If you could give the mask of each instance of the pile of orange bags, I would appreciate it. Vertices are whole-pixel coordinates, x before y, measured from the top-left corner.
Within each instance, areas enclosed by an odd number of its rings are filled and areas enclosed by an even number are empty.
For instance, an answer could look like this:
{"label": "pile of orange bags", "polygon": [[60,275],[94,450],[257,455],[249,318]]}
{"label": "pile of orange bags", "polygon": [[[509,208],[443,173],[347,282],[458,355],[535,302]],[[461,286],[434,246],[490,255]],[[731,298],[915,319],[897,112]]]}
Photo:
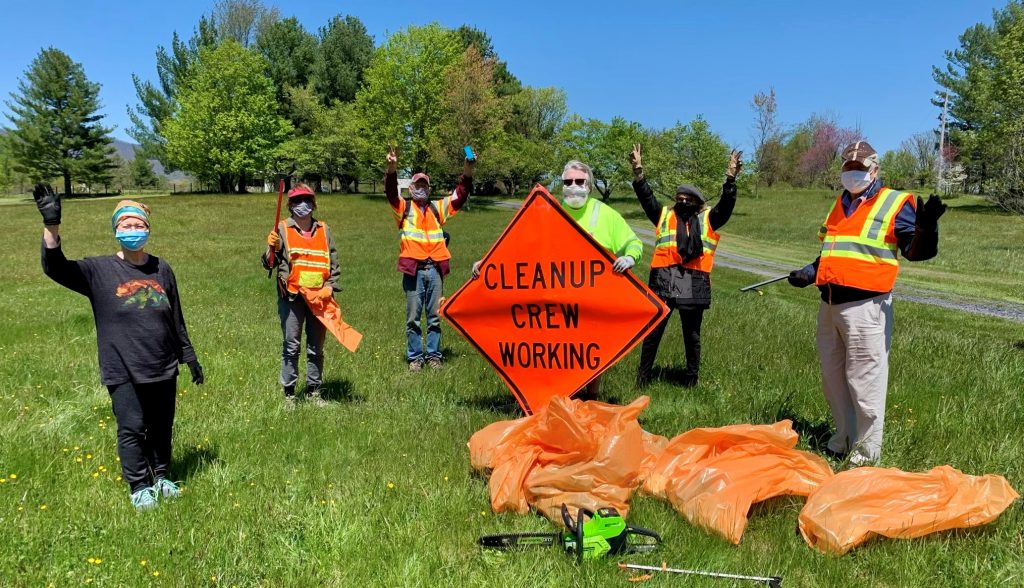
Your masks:
{"label": "pile of orange bags", "polygon": [[808,544],[824,552],[842,554],[875,535],[907,539],[942,530],[987,524],[999,516],[1018,496],[1003,476],[968,476],[946,465],[924,473],[908,473],[895,469],[859,468],[834,475],[826,461],[814,454],[794,449],[799,437],[788,420],[769,425],[739,425],[691,430],[670,440],[643,431],[636,419],[650,402],[645,395],[625,407],[556,397],[536,415],[491,424],[473,435],[468,444],[473,468],[490,475],[489,485],[492,510],[525,513],[532,507],[561,526],[560,506],[565,502],[573,513],[581,507],[594,511],[610,505],[626,516],[632,494],[642,485],[645,492],[668,501],[692,523],[739,544],[753,504],[778,495],[808,496],[799,518],[800,530]]}
{"label": "pile of orange bags", "polygon": [[1004,477],[995,475],[975,476],[967,475],[949,466],[940,466],[923,473],[909,473],[893,468],[862,467],[840,473],[810,496],[799,517],[799,529],[808,545],[823,552],[840,555],[878,535],[894,538],[914,538],[939,531],[977,526],[992,522],[1019,496]]}
{"label": "pile of orange bags", "polygon": [[573,513],[581,507],[594,511],[601,507],[614,506],[624,517],[628,512],[628,501],[643,479],[645,473],[665,444],[665,438],[643,431],[636,418],[649,403],[649,397],[642,396],[629,405],[621,406],[555,397],[547,407],[534,415],[511,421],[496,422],[475,433],[468,442],[472,466],[478,471],[490,473],[491,506],[494,512],[512,511],[525,514],[531,506],[557,524],[561,524],[560,507],[565,502]]}
{"label": "pile of orange bags", "polygon": [[826,461],[817,455],[795,449],[798,439],[790,421],[786,420],[770,425],[737,425],[718,428],[695,429],[673,438],[656,461],[644,484],[644,490],[655,496],[668,499],[675,509],[692,523],[722,536],[734,544],[739,544],[748,521],[747,515],[752,504],[780,495],[808,496],[834,475]]}

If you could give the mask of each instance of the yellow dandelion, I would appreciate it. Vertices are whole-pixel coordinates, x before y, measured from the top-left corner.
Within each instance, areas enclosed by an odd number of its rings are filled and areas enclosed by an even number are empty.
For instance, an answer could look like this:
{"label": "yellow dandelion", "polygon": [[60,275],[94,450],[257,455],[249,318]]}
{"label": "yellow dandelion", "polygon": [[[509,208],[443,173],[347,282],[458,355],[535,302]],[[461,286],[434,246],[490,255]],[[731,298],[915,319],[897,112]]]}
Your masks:
{"label": "yellow dandelion", "polygon": [[13,473],[11,473],[10,475],[9,473],[9,478],[12,479],[12,480],[17,478],[17,474]]}
{"label": "yellow dandelion", "polygon": [[240,505],[240,504],[236,502],[233,504],[234,508],[238,508]]}
{"label": "yellow dandelion", "polygon": [[448,479],[448,476],[445,476],[444,479],[444,481],[448,481],[449,477]]}
{"label": "yellow dandelion", "polygon": [[393,489],[395,486],[392,482],[388,482],[387,485],[387,486],[389,489]]}
{"label": "yellow dandelion", "polygon": [[81,457],[76,457],[75,460],[76,463],[81,463],[83,461]]}
{"label": "yellow dandelion", "polygon": [[89,564],[93,564],[95,563],[95,559],[91,557],[87,559],[87,561]]}
{"label": "yellow dandelion", "polygon": [[40,510],[46,510],[47,506],[46,504],[41,504],[39,507]]}
{"label": "yellow dandelion", "polygon": [[0,484],[8,482],[6,478],[0,478]]}
{"label": "yellow dandelion", "polygon": [[98,478],[99,474],[98,472],[93,472],[92,475],[93,478]]}
{"label": "yellow dandelion", "polygon": [[23,506],[18,506],[17,510],[20,512],[21,511],[23,511]]}
{"label": "yellow dandelion", "polygon": [[486,511],[482,511],[484,510],[480,511],[480,516],[484,517],[485,515],[486,517]]}
{"label": "yellow dandelion", "polygon": [[91,460],[93,458],[92,454],[86,454],[86,458],[87,460]]}
{"label": "yellow dandelion", "polygon": [[152,576],[157,577],[159,577],[160,573],[159,571],[153,571],[152,574]]}
{"label": "yellow dandelion", "polygon": [[139,564],[144,567],[148,564],[147,560],[140,560]]}

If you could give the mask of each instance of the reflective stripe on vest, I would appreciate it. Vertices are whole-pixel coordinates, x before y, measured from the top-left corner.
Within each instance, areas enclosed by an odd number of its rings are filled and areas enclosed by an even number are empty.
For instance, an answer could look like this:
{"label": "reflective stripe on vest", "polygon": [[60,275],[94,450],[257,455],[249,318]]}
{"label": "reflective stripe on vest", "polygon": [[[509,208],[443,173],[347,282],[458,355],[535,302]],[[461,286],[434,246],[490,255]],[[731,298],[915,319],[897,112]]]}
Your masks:
{"label": "reflective stripe on vest", "polygon": [[448,208],[449,202],[447,198],[439,202],[440,206],[436,206],[437,216],[430,207],[422,208],[416,205],[411,201],[405,201],[405,206],[409,207],[400,218],[399,236],[400,240],[400,257],[407,257],[420,260],[431,259],[438,261],[450,259],[450,255],[444,241],[444,233],[441,226],[448,215]]}
{"label": "reflective stripe on vest", "polygon": [[711,229],[709,213],[706,209],[698,214],[698,221],[701,227],[701,238],[703,246],[703,252],[701,256],[684,264],[681,256],[678,251],[676,240],[677,236],[677,217],[672,207],[665,206],[662,210],[656,229],[654,254],[651,263],[652,268],[669,266],[681,264],[686,268],[710,272],[713,266],[714,256],[721,236]]}
{"label": "reflective stripe on vest", "polygon": [[330,255],[327,234],[327,225],[321,222],[310,237],[303,236],[297,229],[288,227],[283,221],[279,226],[279,231],[283,234],[290,265],[290,270],[286,283],[287,290],[291,293],[298,293],[300,287],[313,288],[321,288],[330,276]]}
{"label": "reflective stripe on vest", "polygon": [[847,218],[841,196],[838,197],[818,237],[823,241],[816,285],[832,284],[879,292],[892,291],[899,270],[898,247],[895,235],[895,218],[906,202],[916,205],[911,194],[883,187],[878,194],[870,200],[871,204],[863,203]]}

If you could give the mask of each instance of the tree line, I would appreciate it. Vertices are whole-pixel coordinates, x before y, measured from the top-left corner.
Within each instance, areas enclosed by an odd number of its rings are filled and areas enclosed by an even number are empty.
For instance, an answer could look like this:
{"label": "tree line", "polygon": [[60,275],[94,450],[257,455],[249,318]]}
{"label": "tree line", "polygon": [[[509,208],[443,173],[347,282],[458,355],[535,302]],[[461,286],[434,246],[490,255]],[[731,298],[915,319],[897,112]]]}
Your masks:
{"label": "tree line", "polygon": [[[156,47],[154,80],[132,74],[138,102],[128,107],[130,136],[141,145],[140,164],[118,164],[111,154],[109,132],[97,114],[99,86],[87,80],[82,67],[56,48],[42,49],[8,103],[14,127],[0,141],[0,182],[20,173],[39,179],[62,178],[67,193],[73,176],[85,184],[109,182],[116,174],[130,182],[154,184],[146,173],[147,159],[158,160],[167,171],[180,170],[224,192],[239,192],[288,172],[313,184],[357,191],[361,182],[382,177],[382,151],[395,144],[412,170],[424,170],[443,181],[454,182],[463,145],[472,144],[480,156],[476,180],[482,191],[520,193],[536,182],[548,182],[568,159],[580,159],[593,165],[598,191],[607,200],[632,178],[626,155],[633,143],[642,143],[655,190],[667,195],[676,183],[689,182],[712,194],[717,192],[730,148],[702,117],[667,128],[649,128],[621,116],[605,121],[569,113],[565,92],[559,88],[525,86],[498,55],[487,33],[467,25],[454,29],[435,24],[406,27],[377,44],[358,17],[339,14],[314,31],[257,0],[220,0],[186,38],[174,33],[169,45]],[[882,156],[883,176],[892,187],[912,189],[944,183],[950,189],[1019,196],[1024,177],[1024,122],[1020,86],[1007,83],[1024,68],[1024,25],[1020,0],[1014,0],[988,25],[978,24],[961,35],[961,49],[947,53],[948,67],[934,70],[943,103],[948,95],[949,137],[940,150],[938,132],[919,133]],[[842,127],[835,115],[816,114],[793,126],[778,122],[776,93],[770,88],[752,97],[754,153],[740,189],[781,185],[838,189],[839,152],[846,143],[862,138],[859,129]]]}

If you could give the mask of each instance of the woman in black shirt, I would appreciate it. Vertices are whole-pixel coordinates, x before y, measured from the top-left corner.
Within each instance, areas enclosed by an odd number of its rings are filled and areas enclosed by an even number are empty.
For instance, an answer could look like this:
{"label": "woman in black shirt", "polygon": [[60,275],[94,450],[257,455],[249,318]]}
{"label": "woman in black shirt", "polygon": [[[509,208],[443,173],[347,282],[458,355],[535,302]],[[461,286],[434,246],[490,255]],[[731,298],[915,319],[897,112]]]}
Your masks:
{"label": "woman in black shirt", "polygon": [[171,459],[171,439],[179,363],[188,364],[194,384],[203,384],[204,375],[187,334],[173,272],[166,262],[143,251],[149,232],[149,209],[144,204],[124,199],[117,204],[111,225],[122,250],[112,255],[70,261],[64,256],[59,235],[61,216],[60,200],[50,187],[40,184],[34,189],[34,197],[44,221],[42,264],[45,274],[58,283],[87,297],[92,305],[96,327],[101,383],[108,387],[117,424],[117,442],[123,477],[131,488],[131,500],[137,511],[155,508],[159,497],[173,498],[181,494],[178,486],[168,478]]}

